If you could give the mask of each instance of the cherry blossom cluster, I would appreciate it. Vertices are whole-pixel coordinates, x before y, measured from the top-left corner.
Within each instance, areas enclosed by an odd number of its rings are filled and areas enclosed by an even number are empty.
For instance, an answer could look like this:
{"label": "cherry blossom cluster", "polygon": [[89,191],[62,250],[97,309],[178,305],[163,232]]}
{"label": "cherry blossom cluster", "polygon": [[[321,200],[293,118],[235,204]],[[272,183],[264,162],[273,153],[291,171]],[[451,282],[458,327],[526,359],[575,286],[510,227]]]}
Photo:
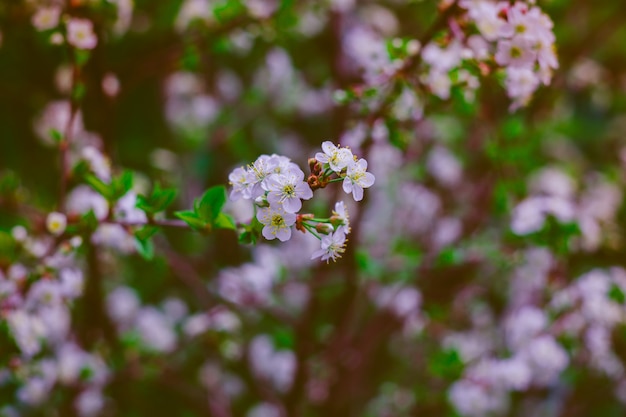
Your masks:
{"label": "cherry blossom cluster", "polygon": [[575,242],[576,247],[588,252],[596,250],[611,240],[611,230],[616,222],[616,216],[619,210],[623,197],[623,193],[618,185],[604,176],[596,174],[588,177],[582,187],[579,187],[575,180],[563,170],[556,166],[547,166],[533,173],[528,182],[530,195],[516,205],[512,212],[510,228],[515,234],[521,236],[527,236],[540,232],[546,225],[548,218],[552,218],[562,225],[576,224],[582,233]]}
{"label": "cherry blossom cluster", "polygon": [[554,44],[555,37],[552,31],[552,20],[539,8],[520,1],[513,4],[486,0],[463,0],[458,5],[467,11],[466,18],[478,32],[467,36],[459,26],[452,30],[453,36],[443,44],[439,41],[430,42],[422,49],[422,58],[429,66],[429,72],[421,78],[434,94],[446,100],[450,95],[450,89],[453,84],[464,86],[470,94],[479,86],[479,80],[469,69],[468,64],[473,61],[483,75],[488,74],[495,60],[496,68],[504,68],[506,93],[513,101],[511,109],[516,109],[527,104],[534,92],[541,83],[548,85],[551,79],[552,71],[558,67]]}
{"label": "cherry blossom cluster", "polygon": [[[626,271],[620,267],[590,270],[567,285],[551,284],[547,280],[555,261],[547,249],[532,248],[524,254],[525,262],[515,270],[511,288],[516,292],[511,299],[501,327],[504,344],[510,355],[499,357],[496,352],[503,347],[489,334],[488,322],[493,319],[484,317],[473,319],[476,323],[474,329],[462,332],[450,332],[443,340],[444,347],[457,352],[466,367],[462,377],[449,388],[449,400],[462,416],[480,416],[493,413],[502,415],[509,407],[509,395],[514,392],[522,392],[537,388],[550,389],[556,386],[563,372],[571,365],[588,367],[592,373],[611,379],[615,396],[626,401],[626,372],[611,338],[617,327],[623,326],[626,320],[624,313],[626,305]],[[547,285],[553,292],[551,300],[544,306],[530,304]]]}
{"label": "cherry blossom cluster", "polygon": [[313,253],[313,258],[330,259],[336,260],[345,251],[346,235],[350,232],[348,215],[344,202],[337,202],[331,217],[322,219],[310,214],[298,214],[302,207],[302,200],[310,200],[313,196],[313,191],[324,187],[331,182],[342,182],[342,187],[345,192],[352,195],[355,201],[363,200],[363,190],[373,185],[375,180],[374,174],[367,172],[367,160],[355,157],[349,148],[337,146],[329,141],[322,143],[322,152],[318,152],[309,162],[311,173],[306,179],[303,171],[287,157],[278,155],[262,155],[253,163],[247,167],[238,167],[230,173],[229,178],[232,189],[230,193],[231,200],[245,199],[253,200],[257,208],[256,219],[263,225],[262,234],[267,240],[279,239],[283,243],[292,237],[292,226],[305,233],[309,232],[321,240],[321,249]]}
{"label": "cherry blossom cluster", "polygon": [[[68,44],[76,48],[87,50],[94,49],[99,41],[94,31],[93,24],[90,20],[82,18],[63,16],[61,7],[57,5],[52,6],[39,8],[32,18],[32,25],[39,31],[52,31],[50,38],[51,44],[61,44],[66,40]],[[65,31],[65,38],[62,32]]]}
{"label": "cherry blossom cluster", "polygon": [[[0,309],[15,348],[8,344],[4,359],[10,360],[12,371],[0,366],[0,380],[3,385],[10,381],[19,387],[15,394],[20,403],[31,407],[44,404],[58,387],[67,387],[80,391],[73,404],[80,415],[92,415],[104,405],[102,391],[108,382],[110,373],[99,353],[87,351],[73,340],[71,311],[76,300],[83,295],[85,278],[82,270],[76,261],[76,254],[84,243],[78,235],[55,246],[50,237],[38,235],[21,226],[15,226],[11,234],[16,252],[20,257],[3,273],[0,269]],[[48,228],[54,233],[65,227],[63,217],[51,213],[48,219]],[[6,413],[16,412],[15,407],[4,407],[2,413]]]}
{"label": "cherry blossom cluster", "polygon": [[551,19],[536,6],[530,6],[524,2],[517,2],[512,5],[505,2],[498,2],[466,0],[461,2],[461,6],[467,9],[469,18],[474,22],[482,38],[470,38],[474,53],[480,55],[490,50],[491,44],[496,43],[495,62],[506,70],[506,78],[505,83],[508,95],[513,99],[512,107],[516,108],[526,104],[540,84],[549,85],[552,75],[552,71],[559,67],[555,51],[555,37],[552,31],[553,25]]}
{"label": "cherry blossom cluster", "polygon": [[[473,101],[480,84],[480,78],[495,73],[502,73],[503,84],[512,103],[510,109],[514,110],[527,104],[541,84],[550,85],[552,73],[558,67],[552,21],[534,2],[526,1],[509,2],[486,0],[462,0],[457,2],[445,2],[444,10],[451,15],[442,29],[422,44],[415,39],[394,38],[390,40],[373,31],[361,27],[351,28],[345,35],[344,46],[359,69],[366,86],[352,89],[351,94],[374,106],[378,106],[380,97],[365,94],[369,87],[385,89],[391,80],[399,80],[402,87],[401,93],[395,97],[392,112],[400,121],[409,117],[419,119],[423,113],[423,104],[419,92],[425,90],[446,101],[452,96],[453,89],[459,89],[467,101]],[[350,97],[346,91],[339,91],[335,98],[340,101]],[[406,74],[417,74],[416,80],[406,84],[412,78]]]}
{"label": "cherry blossom cluster", "polygon": [[[84,17],[74,16],[63,7],[64,2],[52,1],[45,5],[38,5],[31,18],[31,23],[36,30],[48,36],[48,42],[53,45],[61,45],[66,43],[79,50],[92,50],[97,46],[99,40],[92,20]],[[131,0],[110,0],[109,4],[115,8],[116,14],[111,25],[111,32],[115,35],[122,35],[128,31],[132,20],[134,5]],[[80,2],[71,3],[68,8],[82,3]]]}

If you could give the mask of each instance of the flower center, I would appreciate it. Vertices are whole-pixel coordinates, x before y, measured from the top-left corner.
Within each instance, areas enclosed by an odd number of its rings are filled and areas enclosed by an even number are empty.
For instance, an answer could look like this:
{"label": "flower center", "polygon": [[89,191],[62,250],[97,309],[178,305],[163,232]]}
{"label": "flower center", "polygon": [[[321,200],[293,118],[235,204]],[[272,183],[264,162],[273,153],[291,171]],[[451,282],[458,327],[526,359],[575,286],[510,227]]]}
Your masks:
{"label": "flower center", "polygon": [[293,185],[289,184],[288,184],[283,187],[283,194],[284,198],[291,198],[295,196],[295,188]]}
{"label": "flower center", "polygon": [[285,223],[283,218],[282,215],[276,214],[277,215],[273,215],[271,221],[271,225],[277,228],[279,228],[284,227]]}
{"label": "flower center", "polygon": [[344,245],[340,245],[336,243],[332,243],[329,247],[329,253],[335,254],[336,257],[341,257],[340,253],[341,254],[345,252],[345,248]]}
{"label": "flower center", "polygon": [[258,182],[264,180],[267,175],[265,171],[265,167],[262,165],[252,165],[252,170]]}
{"label": "flower center", "polygon": [[363,171],[356,171],[352,176],[352,180],[355,182],[357,182],[365,176],[365,172]]}
{"label": "flower center", "polygon": [[515,46],[510,48],[510,54],[511,58],[520,58],[522,55],[522,50],[518,47]]}

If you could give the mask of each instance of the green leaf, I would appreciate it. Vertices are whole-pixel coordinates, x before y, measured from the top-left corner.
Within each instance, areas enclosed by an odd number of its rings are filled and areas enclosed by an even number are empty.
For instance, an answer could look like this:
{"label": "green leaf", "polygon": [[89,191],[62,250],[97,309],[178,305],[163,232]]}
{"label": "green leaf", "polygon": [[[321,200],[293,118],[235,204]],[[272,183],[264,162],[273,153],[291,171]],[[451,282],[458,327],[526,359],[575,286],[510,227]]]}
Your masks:
{"label": "green leaf", "polygon": [[86,50],[76,49],[75,51],[75,55],[76,63],[80,66],[82,66],[86,64],[89,59],[90,55],[90,51]]}
{"label": "green leaf", "polygon": [[146,260],[152,260],[154,257],[154,245],[151,239],[140,240],[137,236],[135,239],[135,246],[139,254]]}
{"label": "green leaf", "polygon": [[438,377],[449,379],[456,379],[461,375],[463,368],[463,363],[460,356],[456,350],[446,350],[435,353],[429,362],[428,368],[430,373]]}
{"label": "green leaf", "polygon": [[195,200],[194,207],[196,214],[201,218],[212,224],[217,218],[222,208],[226,201],[226,188],[223,186],[216,186],[208,189],[200,198]]}
{"label": "green leaf", "polygon": [[118,177],[113,178],[111,185],[111,201],[117,201],[122,197],[132,188],[133,182],[133,175],[131,171],[125,171]]}
{"label": "green leaf", "polygon": [[73,169],[73,174],[74,176],[79,178],[83,178],[90,173],[90,169],[89,165],[86,161],[82,160],[76,164]]}
{"label": "green leaf", "polygon": [[82,381],[88,381],[93,377],[95,373],[94,369],[93,369],[88,366],[84,366],[80,371],[79,375],[79,379]]}
{"label": "green leaf", "polygon": [[175,199],[177,192],[175,189],[161,189],[157,182],[150,196],[138,195],[136,206],[141,209],[150,214],[158,213],[165,210]]}
{"label": "green leaf", "polygon": [[52,139],[55,143],[59,143],[63,140],[63,136],[59,130],[55,129],[50,129],[49,134]]}
{"label": "green leaf", "polygon": [[258,238],[257,234],[251,231],[245,231],[239,235],[238,240],[240,244],[256,244]]}
{"label": "green leaf", "polygon": [[608,293],[608,297],[612,300],[620,304],[623,304],[626,300],[626,296],[619,286],[617,284],[613,283]]}
{"label": "green leaf", "polygon": [[148,213],[154,213],[152,205],[152,202],[151,197],[142,195],[137,195],[136,206],[138,208]]}
{"label": "green leaf", "polygon": [[197,216],[195,212],[187,210],[188,211],[179,211],[174,213],[175,216],[182,220],[195,230],[204,231],[210,230],[210,225],[205,221]]}
{"label": "green leaf", "polygon": [[6,264],[10,264],[13,262],[17,252],[17,247],[16,243],[13,238],[9,233],[0,230],[0,263]]}
{"label": "green leaf", "polygon": [[517,116],[512,116],[505,121],[502,126],[502,131],[504,138],[508,140],[512,140],[518,138],[523,134],[525,126],[524,121],[521,117]]}
{"label": "green leaf", "polygon": [[228,215],[224,213],[219,213],[217,218],[215,219],[214,226],[217,228],[236,230],[236,224],[232,216]]}
{"label": "green leaf", "polygon": [[86,88],[84,83],[78,82],[74,87],[72,91],[72,99],[76,102],[80,102],[84,97],[86,92]]}
{"label": "green leaf", "polygon": [[213,13],[215,18],[218,22],[223,23],[228,21],[243,13],[245,10],[239,2],[228,1],[226,2],[220,2],[215,5],[213,9]]}
{"label": "green leaf", "polygon": [[140,229],[136,230],[134,233],[135,236],[138,240],[143,241],[147,240],[160,230],[157,226],[146,225]]}
{"label": "green leaf", "polygon": [[273,341],[275,346],[278,350],[285,349],[293,349],[294,345],[294,335],[289,329],[285,328],[279,328],[274,331],[272,335],[273,337]]}
{"label": "green leaf", "polygon": [[82,216],[80,220],[80,226],[87,230],[85,231],[91,232],[95,231],[99,224],[99,222],[93,210],[90,210]]}
{"label": "green leaf", "polygon": [[153,193],[153,206],[156,212],[164,211],[170,204],[172,204],[176,197],[177,193],[177,189],[160,189],[157,184]]}
{"label": "green leaf", "polygon": [[86,174],[84,177],[85,182],[90,186],[97,192],[103,196],[109,201],[111,200],[113,194],[111,186],[105,183],[93,174]]}

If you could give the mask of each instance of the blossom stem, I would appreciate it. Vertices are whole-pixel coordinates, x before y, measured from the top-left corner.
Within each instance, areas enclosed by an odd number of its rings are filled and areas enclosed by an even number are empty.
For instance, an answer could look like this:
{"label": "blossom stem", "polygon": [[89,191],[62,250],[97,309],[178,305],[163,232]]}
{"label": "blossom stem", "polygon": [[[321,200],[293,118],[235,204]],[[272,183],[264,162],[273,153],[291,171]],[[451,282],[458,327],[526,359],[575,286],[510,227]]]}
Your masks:
{"label": "blossom stem", "polygon": [[321,240],[321,238],[315,231],[313,226],[308,224],[304,222],[301,224],[313,235],[320,240]]}
{"label": "blossom stem", "polygon": [[312,219],[307,219],[304,221],[312,221],[320,223],[326,223],[330,221],[330,219],[328,218],[310,218]]}

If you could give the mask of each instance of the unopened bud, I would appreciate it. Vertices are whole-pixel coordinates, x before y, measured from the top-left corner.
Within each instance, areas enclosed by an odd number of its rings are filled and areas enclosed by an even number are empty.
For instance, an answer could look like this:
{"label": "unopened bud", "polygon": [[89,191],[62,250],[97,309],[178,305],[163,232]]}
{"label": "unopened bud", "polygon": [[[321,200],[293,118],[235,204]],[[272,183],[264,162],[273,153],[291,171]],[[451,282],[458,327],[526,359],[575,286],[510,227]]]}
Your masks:
{"label": "unopened bud", "polygon": [[329,234],[333,232],[334,231],[333,227],[329,224],[327,223],[318,223],[316,226],[316,231],[322,234]]}
{"label": "unopened bud", "polygon": [[271,206],[270,205],[265,196],[258,196],[254,201],[255,205],[262,208],[267,207]]}
{"label": "unopened bud", "polygon": [[478,65],[480,71],[482,76],[488,76],[491,71],[488,64],[484,63],[485,62],[480,62]]}
{"label": "unopened bud", "polygon": [[330,218],[330,223],[335,227],[336,227],[344,225],[344,220],[340,217],[336,215],[332,215]]}
{"label": "unopened bud", "polygon": [[307,182],[312,190],[315,191],[315,190],[321,188],[318,176],[314,174],[312,174],[307,178]]}
{"label": "unopened bud", "polygon": [[321,173],[322,169],[322,164],[314,158],[309,158],[308,162],[311,173],[315,175],[319,175]]}
{"label": "unopened bud", "polygon": [[302,232],[302,233],[306,233],[307,231],[306,229],[303,225],[303,221],[313,219],[315,215],[311,214],[298,214],[296,217],[296,221],[295,226],[297,231],[298,230]]}

